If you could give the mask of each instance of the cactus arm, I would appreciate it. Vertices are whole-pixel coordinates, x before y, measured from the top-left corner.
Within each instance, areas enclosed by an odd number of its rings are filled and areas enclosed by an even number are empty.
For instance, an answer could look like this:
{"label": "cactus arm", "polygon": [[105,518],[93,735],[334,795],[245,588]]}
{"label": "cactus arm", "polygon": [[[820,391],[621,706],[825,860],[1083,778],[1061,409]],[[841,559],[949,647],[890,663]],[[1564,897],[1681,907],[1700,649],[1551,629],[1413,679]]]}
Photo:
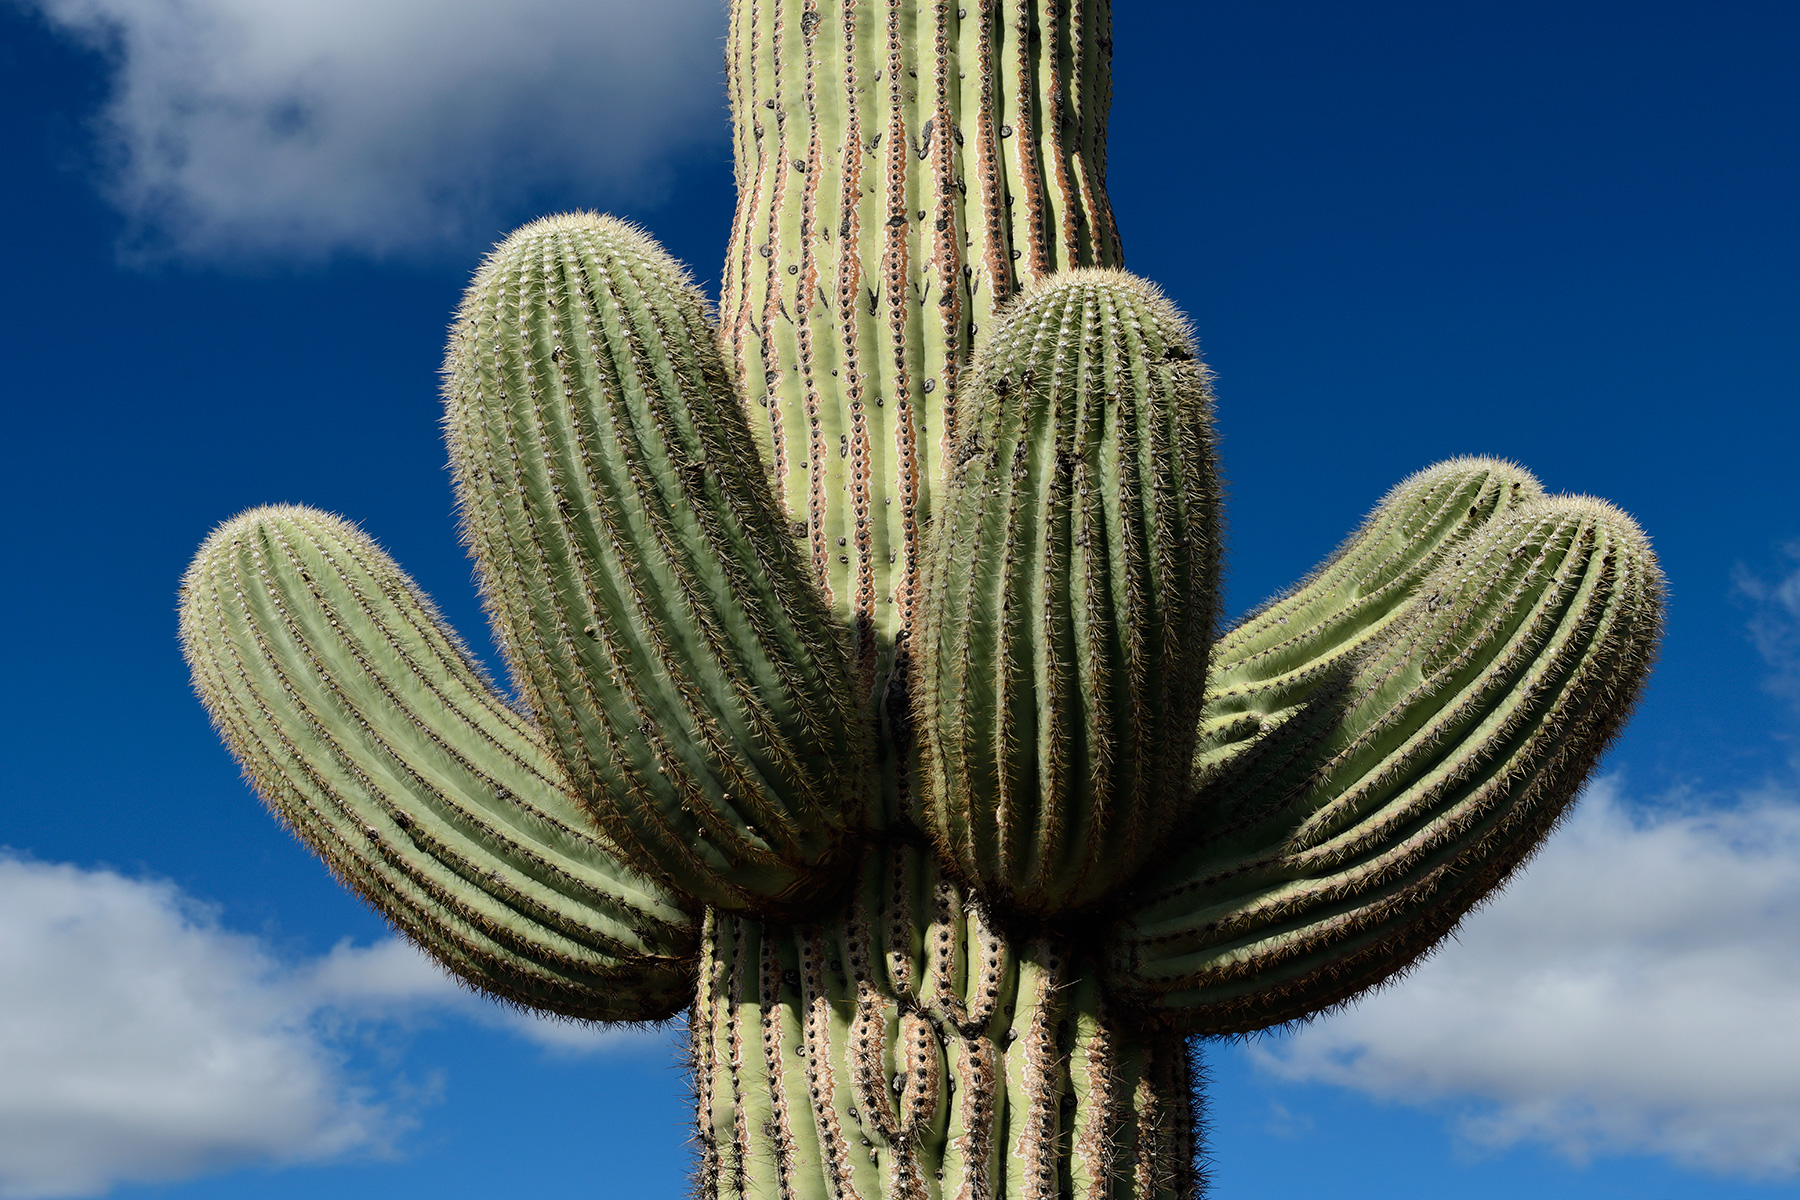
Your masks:
{"label": "cactus arm", "polygon": [[776,511],[699,295],[684,272],[645,235],[617,220],[576,215],[539,221],[513,234],[477,273],[454,331],[446,370],[447,422],[466,525],[493,613],[530,699],[584,801],[633,865],[700,901],[735,908],[792,906],[831,884],[848,826],[860,816],[861,735],[839,638]]}
{"label": "cactus arm", "polygon": [[944,494],[920,640],[917,722],[925,755],[926,827],[945,855],[986,894],[1010,906],[1044,916],[1094,904],[1133,875],[1183,813],[1212,629],[1219,546],[1210,393],[1182,317],[1153,288],[1120,271],[1066,271],[1024,292],[984,348],[969,398],[971,414]]}
{"label": "cactus arm", "polygon": [[837,614],[857,628],[860,677],[873,680],[880,646],[912,624],[923,584],[926,523],[956,425],[960,380],[980,332],[1019,287],[1071,266],[1119,266],[1119,242],[1104,188],[1104,124],[1110,86],[1110,12],[1104,0],[1045,5],[1026,0],[887,3],[883,0],[734,0],[728,54],[739,198],[722,283],[721,325],[785,509],[807,534],[813,567]]}
{"label": "cactus arm", "polygon": [[408,578],[359,530],[335,518],[303,508],[256,509],[225,524],[206,541],[182,585],[182,640],[198,691],[250,779],[272,808],[339,876],[466,982],[507,1000],[572,1016],[625,1020],[661,1019],[685,1004],[697,931],[694,920],[661,888],[625,868],[568,796],[563,776],[531,727],[492,693],[477,667]]}
{"label": "cactus arm", "polygon": [[1218,825],[1274,774],[1315,753],[1317,743],[1338,717],[1349,677],[1360,656],[1396,621],[1422,581],[1447,555],[1494,519],[1543,494],[1536,479],[1516,465],[1491,458],[1469,457],[1446,461],[1418,472],[1396,485],[1341,547],[1299,584],[1242,619],[1214,648],[1195,756],[1196,814],[1204,824]]}
{"label": "cactus arm", "polygon": [[1661,577],[1647,543],[1630,519],[1607,504],[1582,498],[1537,499],[1506,513],[1458,547],[1421,583],[1406,609],[1354,671],[1346,707],[1324,740],[1316,764],[1273,775],[1249,801],[1144,885],[1115,935],[1111,981],[1188,1032],[1236,1033],[1304,1017],[1352,996],[1416,961],[1530,854],[1565,811],[1634,703],[1652,660],[1660,627]]}

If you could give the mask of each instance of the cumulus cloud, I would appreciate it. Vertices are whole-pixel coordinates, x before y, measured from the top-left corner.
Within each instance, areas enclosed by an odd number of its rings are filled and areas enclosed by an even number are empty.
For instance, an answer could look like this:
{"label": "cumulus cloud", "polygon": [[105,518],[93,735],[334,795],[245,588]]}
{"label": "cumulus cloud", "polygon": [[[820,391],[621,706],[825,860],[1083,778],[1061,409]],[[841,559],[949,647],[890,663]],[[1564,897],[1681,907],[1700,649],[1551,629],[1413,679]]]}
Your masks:
{"label": "cumulus cloud", "polygon": [[605,1033],[513,1013],[465,993],[410,947],[391,939],[363,948],[346,943],[307,963],[281,963],[260,940],[221,928],[216,915],[167,883],[0,855],[0,1198],[95,1196],[120,1182],[174,1180],[257,1162],[281,1164],[387,1152],[412,1123],[421,1096],[402,1097],[394,1086],[372,1091],[348,1070],[337,1034],[372,1021],[454,1011],[508,1027],[560,1052],[590,1050],[606,1041]]}
{"label": "cumulus cloud", "polygon": [[113,68],[112,91],[100,121],[110,160],[109,193],[134,222],[134,249],[153,255],[315,257],[346,251],[380,256],[492,238],[500,221],[547,187],[572,187],[604,205],[627,187],[652,188],[673,153],[724,134],[720,0],[310,0],[27,0],[55,27],[107,53]]}
{"label": "cumulus cloud", "polygon": [[1624,803],[1615,779],[1593,786],[1577,814],[1512,888],[1466,923],[1459,938],[1400,984],[1326,1020],[1249,1049],[1259,1064],[1285,1079],[1331,1082],[1392,1101],[1453,1106],[1461,1135],[1476,1145],[1546,1144],[1577,1160],[1601,1153],[1663,1154],[1683,1165],[1741,1177],[1776,1178],[1800,1174],[1800,1037],[1800,804],[1782,794],[1753,795],[1729,810],[1645,812]]}

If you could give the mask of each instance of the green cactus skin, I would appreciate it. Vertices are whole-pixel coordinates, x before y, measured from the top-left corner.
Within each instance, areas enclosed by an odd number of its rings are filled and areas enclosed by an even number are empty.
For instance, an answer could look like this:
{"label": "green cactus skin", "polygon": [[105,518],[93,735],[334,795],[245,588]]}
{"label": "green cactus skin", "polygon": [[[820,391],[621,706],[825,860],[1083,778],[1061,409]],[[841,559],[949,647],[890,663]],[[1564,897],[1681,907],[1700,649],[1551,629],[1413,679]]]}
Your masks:
{"label": "green cactus skin", "polygon": [[1079,268],[1029,288],[999,322],[966,395],[969,414],[947,479],[922,622],[917,722],[923,747],[927,830],[950,862],[998,903],[1045,917],[1093,905],[1130,878],[1183,813],[1213,629],[1218,557],[1218,487],[1211,446],[1211,397],[1184,321],[1155,289],[1119,271]]}
{"label": "green cactus skin", "polygon": [[700,1158],[695,1194],[717,1200],[1192,1200],[1203,1192],[1194,1035],[1245,1033],[1316,1014],[1408,968],[1526,859],[1566,810],[1643,687],[1658,637],[1663,584],[1647,542],[1627,516],[1596,500],[1547,497],[1527,472],[1494,459],[1455,459],[1412,476],[1309,578],[1215,640],[1219,512],[1207,381],[1182,318],[1148,285],[1126,274],[1103,183],[1110,9],[1087,0],[733,0],[727,52],[740,190],[716,331],[686,273],[636,228],[591,214],[547,219],[513,234],[479,270],[454,328],[446,367],[447,429],[468,543],[526,711],[509,708],[407,578],[354,526],[302,508],[259,509],[210,537],[183,584],[182,637],[198,691],[258,792],[337,873],[455,974],[509,1001],[582,1018],[649,1021],[688,1006]]}
{"label": "green cactus skin", "polygon": [[502,702],[427,600],[369,537],[337,518],[299,507],[254,509],[225,524],[206,541],[182,584],[182,641],[198,692],[249,778],[282,820],[317,850],[336,874],[463,980],[509,1001],[574,1017],[629,1021],[662,1019],[687,1005],[697,924],[664,889],[626,869],[569,796],[566,778],[530,725]]}
{"label": "green cactus skin", "polygon": [[1111,983],[1189,1032],[1228,1035],[1314,1014],[1374,986],[1434,947],[1472,905],[1503,882],[1560,819],[1632,707],[1659,638],[1662,581],[1648,546],[1631,519],[1603,501],[1563,497],[1532,500],[1498,516],[1443,557],[1376,645],[1360,658],[1332,727],[1311,764],[1276,774],[1236,806],[1209,814],[1192,849],[1145,880],[1112,940]]}
{"label": "green cactus skin", "polygon": [[848,827],[860,823],[866,762],[842,644],[773,503],[700,295],[683,270],[644,234],[621,221],[577,216],[541,219],[513,234],[482,264],[460,310],[446,365],[447,430],[466,527],[492,614],[522,687],[597,821],[640,868],[700,901],[736,909],[790,910],[837,881]]}

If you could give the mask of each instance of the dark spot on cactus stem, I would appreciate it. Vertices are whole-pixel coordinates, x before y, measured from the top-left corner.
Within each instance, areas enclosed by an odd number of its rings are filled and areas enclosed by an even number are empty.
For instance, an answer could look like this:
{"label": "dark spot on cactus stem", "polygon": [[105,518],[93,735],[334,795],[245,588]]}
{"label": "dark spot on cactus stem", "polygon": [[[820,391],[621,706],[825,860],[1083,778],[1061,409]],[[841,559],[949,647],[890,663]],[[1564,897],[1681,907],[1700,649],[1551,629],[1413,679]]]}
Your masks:
{"label": "dark spot on cactus stem", "polygon": [[897,213],[889,218],[886,223],[888,227],[893,228],[906,224],[907,220],[904,214]]}
{"label": "dark spot on cactus stem", "polygon": [[1010,137],[1013,133],[1013,127],[1009,124],[1003,124],[1000,128],[999,133],[1002,138]]}
{"label": "dark spot on cactus stem", "polygon": [[758,248],[758,253],[765,258],[770,258],[773,254],[773,250],[772,245],[765,243]]}

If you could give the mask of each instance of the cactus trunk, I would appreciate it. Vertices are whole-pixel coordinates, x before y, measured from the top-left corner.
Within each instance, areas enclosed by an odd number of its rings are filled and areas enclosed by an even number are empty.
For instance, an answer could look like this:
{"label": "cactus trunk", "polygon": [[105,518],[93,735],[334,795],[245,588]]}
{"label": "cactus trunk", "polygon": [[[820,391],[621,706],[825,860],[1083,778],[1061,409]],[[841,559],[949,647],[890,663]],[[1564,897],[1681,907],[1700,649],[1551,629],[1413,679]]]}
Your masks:
{"label": "cactus trunk", "polygon": [[1187,1200],[1200,1194],[1194,1066],[1185,1037],[1146,1030],[1113,1011],[1080,948],[1055,935],[1017,941],[935,869],[929,854],[903,844],[870,848],[848,901],[833,918],[787,926],[715,913],[705,927],[692,1035],[700,1146],[699,1194],[707,1197],[953,1199]]}
{"label": "cactus trunk", "polygon": [[925,526],[957,425],[957,396],[973,350],[999,305],[1027,284],[1075,266],[1120,266],[1122,256],[1104,186],[1104,136],[1110,91],[1111,5],[1095,0],[734,0],[728,60],[739,195],[722,284],[721,327],[778,494],[808,543],[814,570],[835,611],[858,631],[858,661],[870,682],[894,636],[912,626],[924,587]]}

